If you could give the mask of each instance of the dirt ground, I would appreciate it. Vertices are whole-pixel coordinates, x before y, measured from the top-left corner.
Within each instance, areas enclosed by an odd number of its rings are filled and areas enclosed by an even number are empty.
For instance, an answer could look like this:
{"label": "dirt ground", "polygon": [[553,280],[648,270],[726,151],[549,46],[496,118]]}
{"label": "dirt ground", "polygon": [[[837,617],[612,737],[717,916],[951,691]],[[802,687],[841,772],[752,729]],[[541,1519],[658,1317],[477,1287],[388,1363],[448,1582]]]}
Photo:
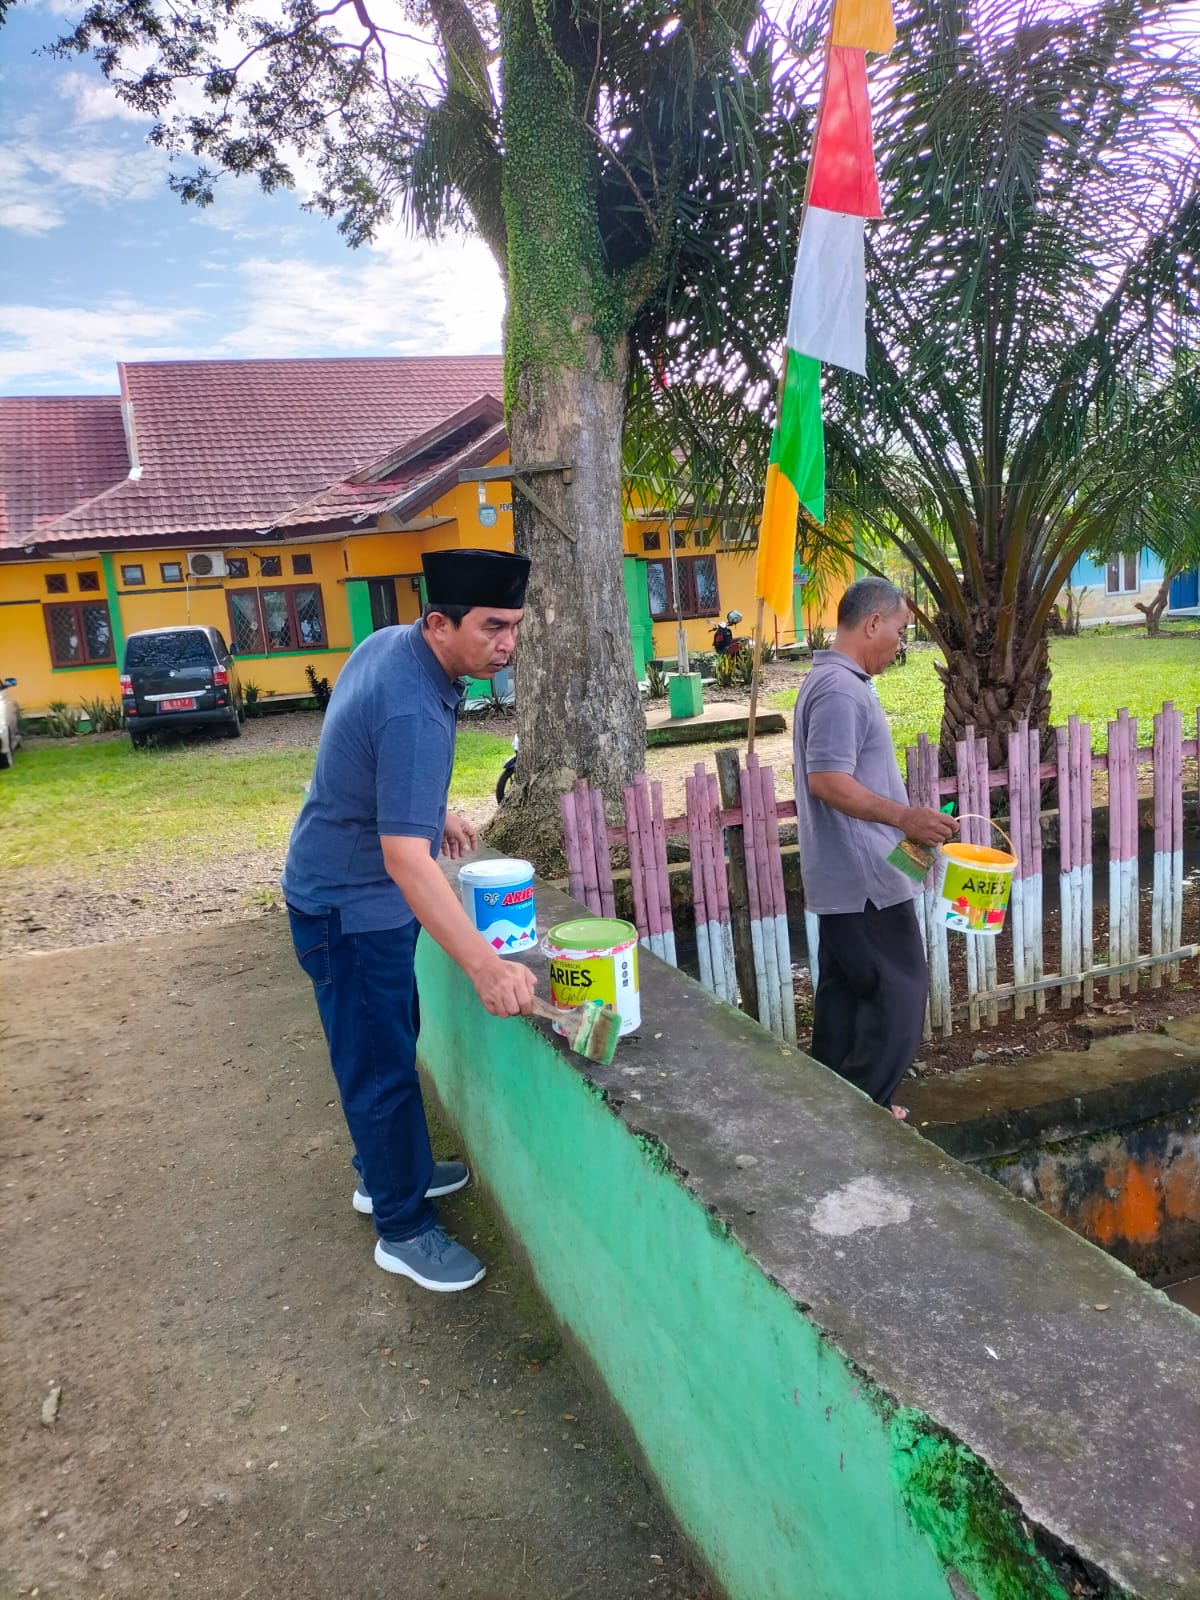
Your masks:
{"label": "dirt ground", "polygon": [[0,964],[4,1059],[0,1223],[7,1243],[0,1415],[6,1447],[0,1490],[0,1595],[89,1600],[158,1600],[165,1596],[347,1600],[624,1600],[643,1595],[702,1600],[709,1591],[500,1238],[476,1185],[443,1204],[446,1221],[490,1263],[485,1284],[466,1295],[432,1296],[373,1267],[371,1224],[351,1211],[349,1151],[307,985],[293,962],[282,917],[260,916],[252,922],[9,959]]}

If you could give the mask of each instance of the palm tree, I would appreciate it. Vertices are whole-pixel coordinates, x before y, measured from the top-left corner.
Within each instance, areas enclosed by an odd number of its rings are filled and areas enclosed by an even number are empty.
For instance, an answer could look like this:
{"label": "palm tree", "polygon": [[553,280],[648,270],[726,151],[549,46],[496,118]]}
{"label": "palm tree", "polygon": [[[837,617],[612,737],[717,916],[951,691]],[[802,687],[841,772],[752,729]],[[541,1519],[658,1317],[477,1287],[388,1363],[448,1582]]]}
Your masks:
{"label": "palm tree", "polygon": [[875,127],[886,218],[868,234],[868,377],[828,371],[826,397],[832,504],[872,535],[890,538],[904,552],[931,598],[927,625],[944,652],[943,759],[969,724],[987,737],[993,762],[1002,759],[1004,734],[1023,717],[1045,728],[1051,708],[1046,623],[1078,556],[1098,545],[1170,474],[1200,425],[1197,347],[1200,229],[1195,109],[1200,102],[1200,55],[1171,25],[1186,7],[1157,0],[1108,0],[1064,7],[1055,0],[910,0],[900,15],[900,43],[878,78]]}

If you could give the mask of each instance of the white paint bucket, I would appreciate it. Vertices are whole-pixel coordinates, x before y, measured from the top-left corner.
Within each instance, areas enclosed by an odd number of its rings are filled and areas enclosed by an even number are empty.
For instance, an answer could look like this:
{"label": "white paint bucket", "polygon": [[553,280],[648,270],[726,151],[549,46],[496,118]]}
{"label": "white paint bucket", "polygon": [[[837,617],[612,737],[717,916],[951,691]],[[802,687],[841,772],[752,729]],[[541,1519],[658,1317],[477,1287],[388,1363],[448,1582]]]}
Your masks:
{"label": "white paint bucket", "polygon": [[500,955],[515,954],[533,949],[537,943],[533,866],[529,861],[515,858],[498,858],[467,863],[459,871],[460,892],[464,908],[478,930]]}
{"label": "white paint bucket", "polygon": [[545,936],[541,950],[548,957],[552,1005],[564,1011],[590,1001],[599,1001],[620,1012],[622,1036],[634,1032],[641,1023],[637,952],[638,934],[633,924],[616,919],[580,918],[554,925]]}

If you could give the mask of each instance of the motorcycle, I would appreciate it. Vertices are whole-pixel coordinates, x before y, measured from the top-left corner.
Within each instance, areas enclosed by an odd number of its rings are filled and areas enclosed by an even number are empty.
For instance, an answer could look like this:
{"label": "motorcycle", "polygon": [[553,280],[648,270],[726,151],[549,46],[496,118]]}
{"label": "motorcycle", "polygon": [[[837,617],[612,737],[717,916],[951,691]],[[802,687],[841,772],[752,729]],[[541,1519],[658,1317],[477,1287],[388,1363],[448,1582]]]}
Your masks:
{"label": "motorcycle", "polygon": [[495,799],[498,804],[502,803],[507,786],[516,769],[519,744],[518,736],[514,735],[512,742],[512,746],[514,753],[506,762],[498,778],[495,789]]}
{"label": "motorcycle", "polygon": [[750,648],[750,640],[741,636],[735,636],[733,629],[742,619],[741,613],[730,609],[724,621],[712,626],[713,639],[712,643],[715,654],[719,656],[731,655],[735,656]]}

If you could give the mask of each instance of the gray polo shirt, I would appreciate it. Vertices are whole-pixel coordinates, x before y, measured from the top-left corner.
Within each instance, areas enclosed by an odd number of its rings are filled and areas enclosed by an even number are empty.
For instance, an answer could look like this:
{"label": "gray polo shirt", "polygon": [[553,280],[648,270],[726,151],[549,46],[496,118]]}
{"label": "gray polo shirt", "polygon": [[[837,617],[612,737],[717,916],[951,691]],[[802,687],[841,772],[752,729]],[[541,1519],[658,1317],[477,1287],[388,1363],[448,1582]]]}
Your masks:
{"label": "gray polo shirt", "polygon": [[813,665],[800,690],[794,714],[794,775],[801,869],[808,909],[818,914],[862,912],[868,899],[881,909],[911,898],[920,887],[884,859],[902,835],[896,828],[847,816],[808,793],[809,772],[847,773],[875,794],[905,805],[909,803],[896,759],[887,719],[865,670],[837,649],[814,653]]}
{"label": "gray polo shirt", "polygon": [[414,915],[384,866],[381,834],[425,838],[435,857],[442,840],[454,755],[457,712],[463,685],[449,679],[429,647],[419,624],[381,628],[354,650],[340,673],[325,717],[310,790],[293,829],[282,881],[287,902],[310,916],[339,910],[343,932],[356,933],[401,927]]}

